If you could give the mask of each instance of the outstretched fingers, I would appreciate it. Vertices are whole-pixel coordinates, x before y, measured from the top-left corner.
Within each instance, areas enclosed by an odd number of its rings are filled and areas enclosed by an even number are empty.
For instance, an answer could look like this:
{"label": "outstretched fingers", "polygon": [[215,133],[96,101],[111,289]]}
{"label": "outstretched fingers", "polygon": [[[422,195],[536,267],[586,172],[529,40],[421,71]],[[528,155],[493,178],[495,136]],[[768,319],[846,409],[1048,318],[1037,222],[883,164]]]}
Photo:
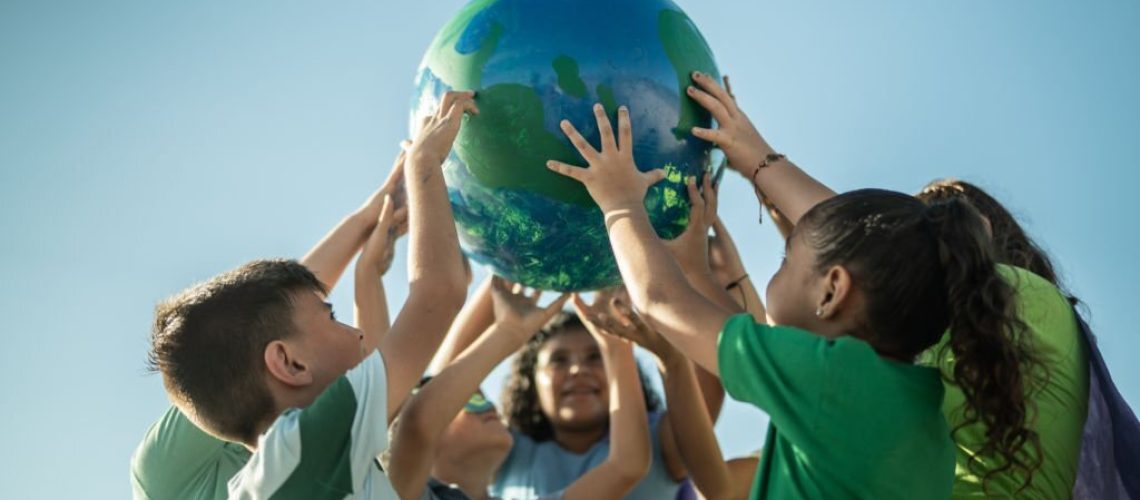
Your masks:
{"label": "outstretched fingers", "polygon": [[711,221],[717,219],[718,199],[718,195],[717,188],[713,186],[711,171],[704,174],[702,193],[705,205],[705,209],[706,221]]}
{"label": "outstretched fingers", "polygon": [[686,181],[687,190],[691,206],[690,219],[690,224],[699,217],[703,217],[706,209],[706,203],[704,198],[697,187],[695,177],[689,177]]}
{"label": "outstretched fingers", "polygon": [[705,90],[694,86],[688,86],[687,91],[688,95],[705,109],[708,110],[719,123],[727,123],[733,116],[724,102]]}
{"label": "outstretched fingers", "polygon": [[728,147],[732,145],[733,141],[732,137],[718,129],[713,129],[698,127],[693,127],[691,130],[692,134],[698,138],[711,142],[722,148]]}
{"label": "outstretched fingers", "polygon": [[618,149],[624,153],[631,156],[633,147],[632,128],[628,108],[623,105],[618,109]]}
{"label": "outstretched fingers", "polygon": [[544,320],[543,323],[548,321],[561,311],[571,296],[569,293],[563,293],[554,301],[549,304],[543,311]]}
{"label": "outstretched fingers", "polygon": [[461,119],[464,113],[474,115],[478,115],[479,112],[477,107],[474,102],[474,93],[468,96],[462,96],[454,101],[446,116],[447,120],[457,120]]}
{"label": "outstretched fingers", "polygon": [[735,116],[737,111],[734,99],[731,94],[718,84],[718,82],[709,75],[699,72],[693,72],[693,81],[699,86],[701,90],[715,98],[727,112],[729,117]]}
{"label": "outstretched fingers", "polygon": [[565,176],[584,183],[587,179],[590,171],[586,168],[570,165],[565,163],[553,160],[548,160],[547,165],[548,169]]}
{"label": "outstretched fingers", "polygon": [[561,120],[560,125],[561,129],[581,155],[589,163],[594,163],[599,156],[599,152],[589,143],[573,125],[569,120]]}
{"label": "outstretched fingers", "polygon": [[594,104],[593,109],[599,131],[601,140],[602,152],[613,151],[618,149],[616,143],[612,126],[604,108],[601,104]]}
{"label": "outstretched fingers", "polygon": [[457,102],[466,99],[473,99],[474,95],[474,91],[448,91],[443,94],[436,115],[442,117],[446,116],[451,113],[452,109]]}

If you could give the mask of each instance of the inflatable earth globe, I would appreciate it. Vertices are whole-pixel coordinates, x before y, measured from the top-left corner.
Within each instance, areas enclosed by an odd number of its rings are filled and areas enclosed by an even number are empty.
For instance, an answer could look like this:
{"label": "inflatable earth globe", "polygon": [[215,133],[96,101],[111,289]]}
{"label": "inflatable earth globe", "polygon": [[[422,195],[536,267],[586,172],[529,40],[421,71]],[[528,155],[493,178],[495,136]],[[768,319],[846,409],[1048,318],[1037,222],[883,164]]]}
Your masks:
{"label": "inflatable earth globe", "polygon": [[560,291],[594,290],[621,283],[600,210],[580,183],[548,170],[545,165],[551,159],[582,166],[586,164],[561,131],[558,122],[568,118],[595,147],[601,143],[591,106],[601,102],[615,124],[618,106],[628,105],[633,126],[634,158],[640,170],[665,169],[668,177],[649,191],[645,204],[655,229],[662,238],[671,239],[685,230],[690,208],[684,181],[713,171],[712,145],[690,135],[692,126],[710,127],[712,117],[684,93],[695,70],[719,77],[712,53],[698,29],[680,8],[669,0],[472,0],[436,36],[423,59],[416,82],[411,124],[437,109],[442,94],[449,90],[475,90],[479,116],[468,116],[443,169],[462,247],[467,255],[505,278],[531,287]]}

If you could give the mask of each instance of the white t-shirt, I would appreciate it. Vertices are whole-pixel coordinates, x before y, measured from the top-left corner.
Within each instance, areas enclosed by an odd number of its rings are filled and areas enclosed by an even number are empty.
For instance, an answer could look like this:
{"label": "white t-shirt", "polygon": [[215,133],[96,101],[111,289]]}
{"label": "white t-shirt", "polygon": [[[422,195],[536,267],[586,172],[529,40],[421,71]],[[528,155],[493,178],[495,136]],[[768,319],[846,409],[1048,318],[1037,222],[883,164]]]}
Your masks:
{"label": "white t-shirt", "polygon": [[334,499],[398,499],[390,482],[375,459],[388,448],[387,427],[387,386],[384,362],[378,351],[374,352],[360,364],[335,381],[309,407],[285,411],[259,439],[258,448],[249,461],[228,483],[229,498],[244,500],[276,498]]}

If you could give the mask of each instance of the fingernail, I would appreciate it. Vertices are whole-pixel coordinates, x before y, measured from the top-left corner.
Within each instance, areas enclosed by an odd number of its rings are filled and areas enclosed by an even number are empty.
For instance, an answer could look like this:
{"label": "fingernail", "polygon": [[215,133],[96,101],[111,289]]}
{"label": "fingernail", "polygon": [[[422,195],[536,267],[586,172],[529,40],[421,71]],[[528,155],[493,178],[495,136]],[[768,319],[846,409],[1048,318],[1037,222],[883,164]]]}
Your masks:
{"label": "fingernail", "polygon": [[695,92],[695,88],[691,86],[690,86],[686,88],[687,93],[692,94]]}
{"label": "fingernail", "polygon": [[694,79],[698,79],[702,76],[700,72],[699,71],[695,71],[691,74]]}
{"label": "fingernail", "polygon": [[569,121],[564,119],[565,120],[560,121],[560,126],[565,127],[569,126],[570,124],[570,122]]}
{"label": "fingernail", "polygon": [[601,103],[595,103],[594,108],[595,111],[603,111],[604,109]]}
{"label": "fingernail", "polygon": [[627,113],[628,112],[628,108],[624,105],[623,105],[619,107],[619,112],[623,113]]}

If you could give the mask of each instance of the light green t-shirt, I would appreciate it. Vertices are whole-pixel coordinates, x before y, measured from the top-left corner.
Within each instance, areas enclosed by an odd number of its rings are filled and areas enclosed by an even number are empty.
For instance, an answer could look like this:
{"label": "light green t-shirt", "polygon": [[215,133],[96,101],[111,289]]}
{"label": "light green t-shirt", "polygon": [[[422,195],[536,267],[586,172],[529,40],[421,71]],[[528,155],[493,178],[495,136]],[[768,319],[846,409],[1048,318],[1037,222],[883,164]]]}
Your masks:
{"label": "light green t-shirt", "polygon": [[[1034,346],[1042,357],[1048,373],[1045,386],[1031,396],[1031,413],[1036,406],[1036,419],[1032,427],[1039,435],[1044,461],[1041,467],[1034,475],[1031,489],[1017,493],[1023,481],[1023,475],[1007,473],[991,477],[987,483],[988,493],[983,489],[981,476],[972,472],[966,465],[984,441],[985,426],[979,423],[960,429],[955,435],[957,465],[954,498],[1005,497],[1053,499],[1070,497],[1076,475],[1083,427],[1087,412],[1088,390],[1088,350],[1080,334],[1073,309],[1061,292],[1045,279],[1024,269],[1001,265],[998,272],[1016,289],[1016,303],[1020,319],[1027,325]],[[943,410],[952,429],[964,422],[965,401],[961,389],[947,381]],[[943,373],[952,374],[954,356],[944,347],[949,338],[944,338],[941,344],[923,357],[928,364],[941,356]],[[992,466],[993,460],[982,459],[983,470]]]}
{"label": "light green t-shirt", "polygon": [[219,440],[199,429],[176,408],[172,406],[161,419],[150,428],[131,460],[131,478],[133,497],[137,500],[163,500],[170,499],[211,500],[227,498],[227,481],[249,461],[250,453],[244,446]]}
{"label": "light green t-shirt", "polygon": [[757,324],[747,313],[730,317],[719,336],[718,365],[726,392],[735,399],[752,404],[768,413],[771,420],[766,441],[751,492],[751,498],[787,499],[791,498],[948,499],[953,484],[954,454],[947,424],[941,412],[942,384],[936,369],[882,359],[867,343],[848,336],[832,340],[793,328]]}
{"label": "light green t-shirt", "polygon": [[327,387],[312,404],[302,409],[292,409],[284,412],[258,440],[258,447],[245,466],[229,482],[229,498],[233,500],[280,499],[390,499],[395,500],[397,496],[388,478],[380,468],[376,458],[388,448],[387,417],[387,388],[385,366],[378,350]]}

